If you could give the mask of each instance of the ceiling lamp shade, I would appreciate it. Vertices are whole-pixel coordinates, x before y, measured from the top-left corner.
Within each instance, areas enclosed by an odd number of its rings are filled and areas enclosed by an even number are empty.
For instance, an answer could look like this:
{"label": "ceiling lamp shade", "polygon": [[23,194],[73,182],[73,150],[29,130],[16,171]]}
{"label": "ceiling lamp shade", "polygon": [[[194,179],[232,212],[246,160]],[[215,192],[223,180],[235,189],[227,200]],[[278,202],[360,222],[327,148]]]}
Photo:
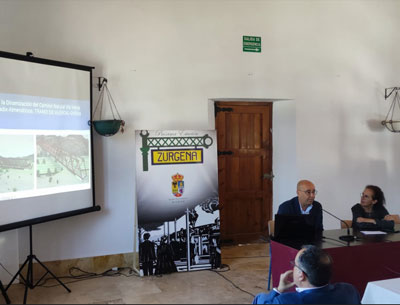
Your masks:
{"label": "ceiling lamp shade", "polygon": [[381,122],[388,130],[392,132],[399,133],[400,131],[400,97],[399,93],[400,87],[393,87],[391,88],[386,88],[385,91],[385,100],[390,97],[393,93],[395,93],[388,113],[384,121]]}
{"label": "ceiling lamp shade", "polygon": [[[93,115],[93,119],[92,124],[97,133],[101,135],[106,137],[114,135],[119,131],[124,132],[125,121],[121,119],[121,117],[117,109],[113,99],[109,90],[107,86],[107,79],[103,77],[99,77],[98,87],[100,91],[101,90],[98,101],[95,108]],[[102,119],[104,99],[108,99],[109,106],[112,114],[113,119]],[[95,114],[99,108],[99,119],[95,121]]]}

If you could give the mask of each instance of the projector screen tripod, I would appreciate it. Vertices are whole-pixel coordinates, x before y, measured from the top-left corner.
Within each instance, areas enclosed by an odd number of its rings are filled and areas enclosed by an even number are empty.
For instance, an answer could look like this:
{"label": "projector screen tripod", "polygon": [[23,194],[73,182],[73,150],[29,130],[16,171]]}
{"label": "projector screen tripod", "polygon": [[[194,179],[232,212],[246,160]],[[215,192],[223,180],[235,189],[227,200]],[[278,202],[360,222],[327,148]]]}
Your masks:
{"label": "projector screen tripod", "polygon": [[10,304],[11,303],[6,291],[1,281],[0,282],[0,289],[3,296],[7,304]]}
{"label": "projector screen tripod", "polygon": [[[69,292],[72,291],[62,283],[60,279],[56,276],[33,254],[32,237],[32,225],[29,225],[29,231],[30,249],[30,253],[27,258],[18,271],[14,276],[9,284],[5,290],[7,291],[17,277],[19,275],[25,285],[24,302],[22,303],[26,304],[28,288],[33,289],[43,280],[48,273],[61,285]],[[33,273],[33,262],[34,260],[38,263],[45,269],[46,273],[34,284]],[[25,279],[22,273],[23,269],[27,265],[28,267],[26,277]]]}

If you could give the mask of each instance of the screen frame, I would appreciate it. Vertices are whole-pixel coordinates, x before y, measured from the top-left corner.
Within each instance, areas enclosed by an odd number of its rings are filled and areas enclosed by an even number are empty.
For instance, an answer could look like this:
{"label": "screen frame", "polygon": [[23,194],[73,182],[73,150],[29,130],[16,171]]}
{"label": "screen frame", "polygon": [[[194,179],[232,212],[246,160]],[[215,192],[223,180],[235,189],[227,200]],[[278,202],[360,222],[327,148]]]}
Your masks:
{"label": "screen frame", "polygon": [[[90,127],[91,150],[92,152],[91,156],[92,176],[92,186],[91,184],[92,192],[93,206],[88,208],[78,209],[56,214],[48,215],[12,223],[6,224],[0,226],[0,232],[12,230],[24,227],[65,218],[102,210],[100,206],[96,205],[95,194],[95,180],[93,140],[93,131]],[[71,63],[35,57],[31,52],[27,52],[26,55],[22,55],[8,52],[0,51],[0,57],[9,59],[29,62],[65,68],[87,71],[90,75],[90,80],[88,85],[90,86],[90,110],[92,110],[93,98],[92,72],[94,67]],[[92,121],[92,111],[90,111],[90,118],[89,125]]]}

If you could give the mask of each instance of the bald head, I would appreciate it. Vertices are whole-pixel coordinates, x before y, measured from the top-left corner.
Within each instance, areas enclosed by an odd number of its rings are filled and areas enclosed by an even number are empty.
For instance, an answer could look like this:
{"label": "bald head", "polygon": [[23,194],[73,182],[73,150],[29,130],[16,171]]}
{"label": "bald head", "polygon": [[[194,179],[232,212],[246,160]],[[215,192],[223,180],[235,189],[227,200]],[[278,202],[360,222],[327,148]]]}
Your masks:
{"label": "bald head", "polygon": [[297,190],[303,190],[311,188],[312,188],[316,189],[315,188],[314,184],[311,181],[307,180],[300,180],[297,185]]}
{"label": "bald head", "polygon": [[299,202],[304,210],[305,210],[314,202],[316,194],[315,185],[310,181],[306,180],[302,180],[298,182],[297,187],[297,193],[299,200]]}

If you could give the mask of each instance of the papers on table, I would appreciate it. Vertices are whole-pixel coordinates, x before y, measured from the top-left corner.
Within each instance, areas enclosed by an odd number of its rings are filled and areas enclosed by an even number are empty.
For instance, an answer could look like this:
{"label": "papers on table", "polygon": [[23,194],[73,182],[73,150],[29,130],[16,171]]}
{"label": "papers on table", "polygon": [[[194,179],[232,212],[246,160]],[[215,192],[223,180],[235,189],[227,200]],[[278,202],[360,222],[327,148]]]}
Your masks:
{"label": "papers on table", "polygon": [[361,231],[361,233],[363,233],[365,235],[385,235],[388,233],[381,231]]}

